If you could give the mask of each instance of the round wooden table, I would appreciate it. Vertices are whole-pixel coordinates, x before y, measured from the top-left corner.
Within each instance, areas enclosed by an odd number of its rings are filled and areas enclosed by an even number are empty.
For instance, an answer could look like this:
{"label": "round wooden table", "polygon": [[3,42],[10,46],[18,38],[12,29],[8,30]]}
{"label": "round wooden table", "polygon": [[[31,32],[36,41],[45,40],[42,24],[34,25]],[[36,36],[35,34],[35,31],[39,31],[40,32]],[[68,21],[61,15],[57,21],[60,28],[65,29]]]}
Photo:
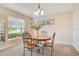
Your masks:
{"label": "round wooden table", "polygon": [[[39,36],[37,37],[32,37],[32,40],[34,40],[38,42],[38,44],[39,47],[40,43],[39,42],[44,41],[50,40],[50,38],[48,37],[43,36]],[[38,48],[37,51],[39,54],[40,52],[40,48]]]}
{"label": "round wooden table", "polygon": [[46,41],[51,39],[48,37],[43,36],[39,36],[37,37],[32,37],[32,40],[41,41]]}

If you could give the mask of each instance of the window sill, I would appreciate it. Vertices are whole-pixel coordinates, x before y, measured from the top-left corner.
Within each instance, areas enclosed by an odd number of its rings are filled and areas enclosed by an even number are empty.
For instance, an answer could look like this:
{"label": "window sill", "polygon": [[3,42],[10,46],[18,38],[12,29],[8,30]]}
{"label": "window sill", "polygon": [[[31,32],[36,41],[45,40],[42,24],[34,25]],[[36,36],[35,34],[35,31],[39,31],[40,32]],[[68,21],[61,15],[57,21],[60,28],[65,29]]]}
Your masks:
{"label": "window sill", "polygon": [[13,38],[7,39],[10,41],[11,40],[22,39],[22,37],[15,37],[17,38]]}

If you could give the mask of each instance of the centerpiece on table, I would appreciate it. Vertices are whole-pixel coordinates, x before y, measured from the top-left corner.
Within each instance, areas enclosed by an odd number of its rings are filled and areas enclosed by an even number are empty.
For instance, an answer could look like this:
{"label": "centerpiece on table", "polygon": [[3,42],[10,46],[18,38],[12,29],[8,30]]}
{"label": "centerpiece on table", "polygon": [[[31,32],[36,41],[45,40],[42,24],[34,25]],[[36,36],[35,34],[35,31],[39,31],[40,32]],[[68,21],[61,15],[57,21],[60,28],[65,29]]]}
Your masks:
{"label": "centerpiece on table", "polygon": [[38,32],[44,25],[40,24],[33,24],[31,27],[35,30],[37,31],[36,35],[37,35],[38,38]]}

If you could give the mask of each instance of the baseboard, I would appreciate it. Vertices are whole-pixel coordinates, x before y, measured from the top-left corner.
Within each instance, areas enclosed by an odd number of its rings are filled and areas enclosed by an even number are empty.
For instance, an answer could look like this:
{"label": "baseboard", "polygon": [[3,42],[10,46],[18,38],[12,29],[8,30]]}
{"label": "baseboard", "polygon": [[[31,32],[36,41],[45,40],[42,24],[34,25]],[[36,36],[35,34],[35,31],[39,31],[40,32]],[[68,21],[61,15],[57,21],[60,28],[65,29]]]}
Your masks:
{"label": "baseboard", "polygon": [[72,43],[68,43],[60,42],[54,42],[57,44],[61,44],[70,45],[74,45]]}
{"label": "baseboard", "polygon": [[77,48],[73,43],[73,47],[79,52],[78,46]]}

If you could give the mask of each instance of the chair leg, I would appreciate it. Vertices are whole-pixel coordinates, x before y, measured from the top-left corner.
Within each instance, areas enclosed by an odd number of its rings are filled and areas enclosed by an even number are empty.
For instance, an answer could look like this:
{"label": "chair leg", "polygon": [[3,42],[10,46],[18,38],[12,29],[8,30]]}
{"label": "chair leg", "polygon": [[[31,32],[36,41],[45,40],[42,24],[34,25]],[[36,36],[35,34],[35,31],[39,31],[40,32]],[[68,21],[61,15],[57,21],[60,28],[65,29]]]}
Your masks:
{"label": "chair leg", "polygon": [[45,49],[47,50],[47,46]]}
{"label": "chair leg", "polygon": [[[51,46],[51,57],[54,53],[54,47],[52,47]],[[52,48],[53,48],[53,52],[52,49]]]}
{"label": "chair leg", "polygon": [[43,49],[42,56],[44,52],[44,47]]}
{"label": "chair leg", "polygon": [[51,57],[52,55],[52,46],[51,48]]}
{"label": "chair leg", "polygon": [[23,56],[25,56],[25,48],[23,49],[24,51],[23,52]]}
{"label": "chair leg", "polygon": [[54,53],[54,45],[53,47],[53,55]]}
{"label": "chair leg", "polygon": [[31,57],[32,55],[32,48],[31,50]]}

